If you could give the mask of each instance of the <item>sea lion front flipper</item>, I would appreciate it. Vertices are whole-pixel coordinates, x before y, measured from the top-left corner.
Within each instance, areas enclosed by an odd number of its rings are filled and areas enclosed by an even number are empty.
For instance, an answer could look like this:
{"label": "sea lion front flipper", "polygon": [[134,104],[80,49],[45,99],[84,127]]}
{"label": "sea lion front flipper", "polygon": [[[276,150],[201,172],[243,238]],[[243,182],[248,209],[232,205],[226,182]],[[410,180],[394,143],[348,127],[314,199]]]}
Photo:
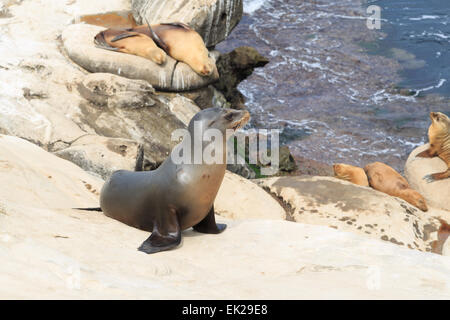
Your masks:
{"label": "sea lion front flipper", "polygon": [[115,42],[123,39],[131,37],[140,36],[140,35],[141,34],[137,33],[125,32],[127,33],[123,33],[118,35],[111,40],[111,42]]}
{"label": "sea lion front flipper", "polygon": [[217,224],[215,220],[214,208],[214,204],[208,214],[204,219],[197,224],[197,225],[193,226],[193,229],[198,232],[210,234],[218,234],[222,232],[227,228],[226,224]]}
{"label": "sea lion front flipper", "polygon": [[159,225],[155,224],[152,232],[149,238],[142,243],[138,250],[150,254],[155,253],[172,249],[178,246],[181,242],[181,231],[178,220],[175,210],[171,210],[164,218],[163,224],[158,226]]}
{"label": "sea lion front flipper", "polygon": [[105,37],[105,31],[101,31],[95,36],[94,41],[96,47],[103,49],[114,51],[119,51],[119,48],[113,47],[108,44]]}

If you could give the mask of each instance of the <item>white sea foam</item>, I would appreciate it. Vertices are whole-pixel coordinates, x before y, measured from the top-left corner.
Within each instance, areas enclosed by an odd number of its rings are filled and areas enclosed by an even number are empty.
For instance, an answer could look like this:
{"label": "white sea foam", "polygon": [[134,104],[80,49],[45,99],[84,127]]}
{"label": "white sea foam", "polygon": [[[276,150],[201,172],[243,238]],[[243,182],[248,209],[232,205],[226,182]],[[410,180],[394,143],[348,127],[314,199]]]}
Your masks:
{"label": "white sea foam", "polygon": [[265,4],[269,2],[270,1],[264,0],[245,0],[244,3],[244,11],[245,13],[250,15],[252,14],[259,9]]}
{"label": "white sea foam", "polygon": [[422,15],[421,17],[412,18],[408,18],[410,19],[408,20],[417,21],[428,19],[439,19],[440,17],[441,16],[431,15]]}

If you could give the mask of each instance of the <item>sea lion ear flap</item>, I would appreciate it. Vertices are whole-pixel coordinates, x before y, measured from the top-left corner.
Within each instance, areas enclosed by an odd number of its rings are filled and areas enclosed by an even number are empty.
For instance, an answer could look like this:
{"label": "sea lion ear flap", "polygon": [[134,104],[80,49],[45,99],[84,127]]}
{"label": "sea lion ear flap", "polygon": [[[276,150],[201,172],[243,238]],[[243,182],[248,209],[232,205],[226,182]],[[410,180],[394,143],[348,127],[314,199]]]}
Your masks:
{"label": "sea lion ear flap", "polygon": [[154,31],[151,26],[147,19],[144,16],[144,18],[146,22],[147,23],[151,38],[152,38],[155,43],[167,53],[168,53],[168,47],[166,43],[162,40],[160,38]]}

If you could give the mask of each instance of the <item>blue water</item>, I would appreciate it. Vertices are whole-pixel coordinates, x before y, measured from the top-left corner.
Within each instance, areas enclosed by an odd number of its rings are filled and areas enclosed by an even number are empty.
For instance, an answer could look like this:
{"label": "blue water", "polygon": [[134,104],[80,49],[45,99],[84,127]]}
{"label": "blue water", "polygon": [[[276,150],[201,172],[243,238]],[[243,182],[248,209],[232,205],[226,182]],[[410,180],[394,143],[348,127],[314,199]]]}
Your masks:
{"label": "blue water", "polygon": [[369,3],[382,7],[381,18],[386,20],[381,22],[381,31],[387,33],[387,37],[378,42],[378,48],[372,52],[388,55],[387,56],[398,58],[392,50],[394,48],[399,48],[413,54],[399,60],[403,68],[400,72],[402,79],[400,85],[406,88],[420,90],[419,94],[428,93],[437,93],[450,96],[450,0],[378,0]]}
{"label": "blue water", "polygon": [[[259,68],[246,80],[240,84],[239,88],[246,98],[246,103],[252,118],[250,125],[257,128],[281,129],[281,141],[289,146],[293,154],[331,164],[341,162],[362,166],[375,161],[385,162],[401,172],[408,156],[413,149],[427,141],[427,129],[430,124],[429,111],[438,111],[450,114],[450,0],[385,0],[365,2],[361,0],[244,0],[244,17],[228,39],[217,46],[218,51],[227,52],[238,46],[253,46],[271,61],[263,68]],[[366,8],[370,3],[381,6],[381,30],[368,30]]]}

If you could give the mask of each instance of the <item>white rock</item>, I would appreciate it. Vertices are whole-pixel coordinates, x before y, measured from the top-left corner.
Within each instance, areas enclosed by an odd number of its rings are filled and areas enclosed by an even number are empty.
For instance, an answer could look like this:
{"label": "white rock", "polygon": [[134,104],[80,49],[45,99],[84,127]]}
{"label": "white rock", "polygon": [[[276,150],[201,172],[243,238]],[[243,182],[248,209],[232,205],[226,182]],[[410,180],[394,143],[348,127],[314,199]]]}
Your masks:
{"label": "white rock", "polygon": [[76,164],[88,172],[94,173],[106,180],[115,170],[124,170],[141,171],[143,168],[143,146],[137,142],[132,140],[116,138],[110,138],[93,135],[86,135],[73,142],[69,148],[66,148],[55,153],[57,156],[70,161]]}
{"label": "white rock", "polygon": [[447,171],[447,166],[443,160],[438,157],[428,158],[416,157],[417,154],[427,149],[430,145],[426,144],[426,145],[421,146],[412,151],[407,160],[405,166],[405,175],[411,187],[416,190],[424,196],[428,205],[450,211],[450,179],[445,179],[436,181],[428,182],[426,177],[432,174]]}
{"label": "white rock", "polygon": [[450,299],[450,258],[408,249],[325,227],[273,220],[228,220],[217,216],[218,221],[228,223],[228,228],[220,235],[201,234],[188,230],[183,232],[183,245],[174,250],[148,255],[136,250],[137,246],[148,237],[148,233],[125,225],[96,212],[73,210],[72,207],[92,207],[98,203],[98,196],[92,189],[99,189],[102,181],[91,176],[73,164],[57,157],[24,140],[0,135],[0,185],[9,187],[0,189],[0,299],[26,298],[55,299],[160,299]]}
{"label": "white rock", "polygon": [[286,217],[286,212],[276,200],[269,194],[256,184],[249,180],[245,179],[238,175],[231,172],[227,171],[215,201],[215,209],[218,214],[224,217],[232,219],[267,219],[284,220]]}

